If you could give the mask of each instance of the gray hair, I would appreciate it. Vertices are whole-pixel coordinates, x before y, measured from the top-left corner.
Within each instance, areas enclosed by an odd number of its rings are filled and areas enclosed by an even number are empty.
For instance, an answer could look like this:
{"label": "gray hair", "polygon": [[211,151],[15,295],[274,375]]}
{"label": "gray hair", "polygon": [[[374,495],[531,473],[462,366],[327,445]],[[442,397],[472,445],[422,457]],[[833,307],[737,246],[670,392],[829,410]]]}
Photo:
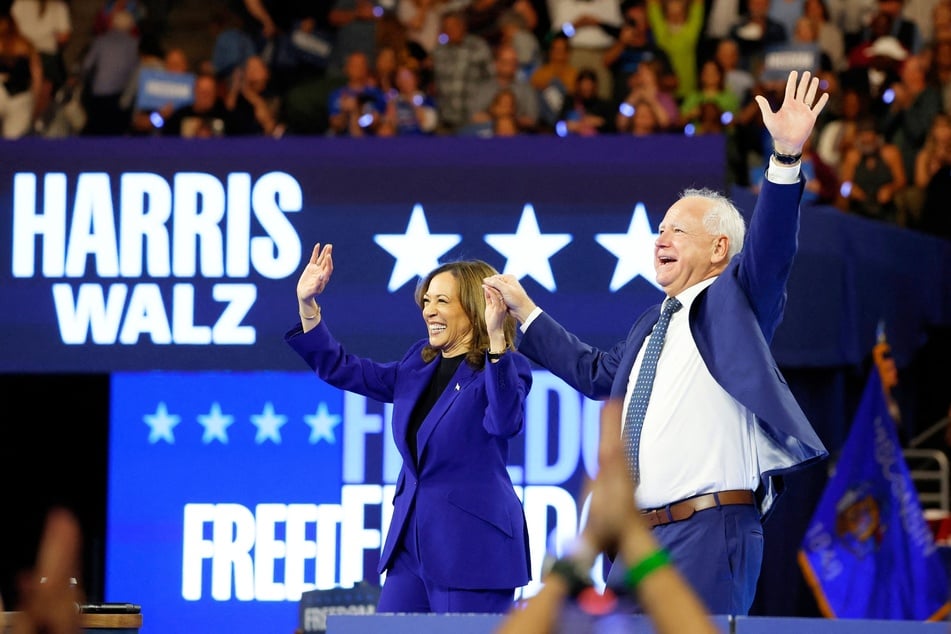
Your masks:
{"label": "gray hair", "polygon": [[728,260],[741,251],[744,242],[746,226],[744,218],[731,200],[719,192],[709,188],[691,188],[685,190],[681,193],[680,198],[700,197],[710,202],[710,207],[705,213],[702,221],[705,229],[712,235],[724,235],[728,237],[729,241]]}

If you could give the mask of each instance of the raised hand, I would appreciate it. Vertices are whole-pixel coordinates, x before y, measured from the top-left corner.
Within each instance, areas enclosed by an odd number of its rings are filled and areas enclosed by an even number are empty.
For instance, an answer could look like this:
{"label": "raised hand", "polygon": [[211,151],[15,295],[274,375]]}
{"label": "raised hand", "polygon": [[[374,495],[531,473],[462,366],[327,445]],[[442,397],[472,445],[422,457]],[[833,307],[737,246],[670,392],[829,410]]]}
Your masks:
{"label": "raised hand", "polygon": [[484,314],[487,330],[491,338],[494,332],[504,339],[504,333],[503,329],[505,317],[507,316],[508,310],[501,293],[495,289],[483,284],[485,303],[485,314]]}
{"label": "raised hand", "polygon": [[523,322],[534,309],[536,305],[530,298],[515,276],[508,274],[497,274],[483,279],[484,284],[497,291],[503,299],[509,311],[519,322]]}
{"label": "raised hand", "polygon": [[817,96],[819,89],[819,79],[806,70],[800,80],[797,71],[791,71],[788,77],[784,99],[779,109],[774,113],[765,97],[761,95],[754,97],[760,108],[765,126],[771,135],[776,152],[793,155],[800,154],[815,125],[816,119],[830,98],[827,92]]}
{"label": "raised hand", "polygon": [[317,296],[323,292],[333,272],[332,245],[328,243],[321,250],[321,244],[317,243],[313,249],[311,257],[300,276],[297,285],[297,294],[299,302],[303,305],[311,305]]}

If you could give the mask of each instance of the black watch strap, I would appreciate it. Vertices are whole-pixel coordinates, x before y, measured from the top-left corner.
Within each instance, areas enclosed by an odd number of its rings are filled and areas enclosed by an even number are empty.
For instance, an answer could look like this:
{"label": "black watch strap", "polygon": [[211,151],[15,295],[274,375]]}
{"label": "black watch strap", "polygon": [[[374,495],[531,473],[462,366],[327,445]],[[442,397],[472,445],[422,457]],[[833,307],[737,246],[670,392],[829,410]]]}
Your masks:
{"label": "black watch strap", "polygon": [[796,154],[792,155],[788,154],[784,154],[774,151],[773,154],[774,159],[779,163],[783,165],[787,165],[791,166],[801,161],[802,155],[801,153]]}

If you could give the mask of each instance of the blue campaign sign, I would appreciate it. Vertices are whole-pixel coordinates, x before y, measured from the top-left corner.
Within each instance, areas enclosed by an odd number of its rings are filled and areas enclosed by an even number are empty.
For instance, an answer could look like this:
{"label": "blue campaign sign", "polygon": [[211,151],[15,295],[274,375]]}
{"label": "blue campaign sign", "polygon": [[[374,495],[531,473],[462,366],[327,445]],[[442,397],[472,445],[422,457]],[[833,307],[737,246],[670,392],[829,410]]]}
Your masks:
{"label": "blue campaign sign", "polygon": [[[112,376],[106,575],[105,592],[108,597],[128,597],[143,605],[145,632],[198,631],[215,631],[227,622],[229,632],[294,631],[298,601],[303,591],[340,583],[335,548],[357,539],[372,549],[379,533],[363,521],[364,504],[371,503],[379,516],[381,486],[371,486],[370,499],[359,499],[360,491],[348,495],[342,488],[343,396],[308,374],[269,373],[225,374],[142,373]],[[372,464],[369,481],[381,481]],[[352,571],[356,563],[343,561]]]}
{"label": "blue campaign sign", "polygon": [[765,81],[784,83],[792,70],[801,72],[808,71],[814,74],[820,70],[821,52],[818,45],[806,43],[794,43],[790,44],[773,45],[767,48],[760,73],[760,80]]}
{"label": "blue campaign sign", "polygon": [[169,104],[174,108],[192,103],[194,90],[195,75],[191,73],[170,72],[158,69],[143,68],[139,74],[135,107],[140,110],[158,110]]}
{"label": "blue campaign sign", "polygon": [[[105,596],[107,600],[143,605],[143,634],[179,631],[227,631],[233,634],[292,631],[297,625],[301,595],[307,591],[381,583],[376,568],[400,465],[390,429],[389,407],[330,387],[308,372],[191,373],[173,372],[116,373],[111,377],[111,415],[107,511]],[[586,399],[548,372],[536,371],[526,407],[526,433],[511,444],[509,471],[527,513],[534,581],[522,590],[527,597],[539,589],[543,556],[574,539],[583,514],[582,479],[595,473],[600,403]]]}
{"label": "blue campaign sign", "polygon": [[663,297],[653,280],[652,245],[658,223],[683,188],[702,186],[724,189],[723,138],[666,136],[652,138],[606,137],[600,139],[544,137],[505,139],[372,139],[360,144],[347,139],[213,140],[149,139],[147,148],[134,140],[63,140],[54,146],[25,138],[17,147],[17,160],[0,164],[0,281],[5,301],[0,304],[0,372],[99,372],[153,370],[300,370],[300,360],[282,343],[282,335],[296,320],[295,281],[315,242],[334,242],[335,274],[322,299],[325,317],[339,339],[353,344],[358,352],[397,358],[424,329],[413,295],[416,281],[437,264],[456,258],[478,258],[520,278],[535,300],[597,345],[611,345],[629,328],[631,317]]}

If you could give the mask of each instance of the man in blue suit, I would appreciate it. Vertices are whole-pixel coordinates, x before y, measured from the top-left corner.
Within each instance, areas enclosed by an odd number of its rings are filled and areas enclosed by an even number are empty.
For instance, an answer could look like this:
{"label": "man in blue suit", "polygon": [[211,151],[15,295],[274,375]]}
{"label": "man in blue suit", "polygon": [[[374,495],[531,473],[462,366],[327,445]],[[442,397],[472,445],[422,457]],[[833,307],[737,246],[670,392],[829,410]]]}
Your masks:
{"label": "man in blue suit", "polygon": [[[629,458],[637,477],[636,500],[657,538],[714,614],[747,615],[753,600],[763,557],[763,523],[782,488],[782,475],[824,459],[828,454],[789,389],[770,352],[769,343],[783,316],[787,281],[798,243],[799,203],[805,183],[800,171],[801,150],[829,96],[818,92],[818,79],[794,71],[788,77],[784,101],[774,114],[763,95],[756,98],[775,147],[747,233],[743,217],[729,200],[710,189],[687,190],[668,210],[659,227],[654,250],[655,278],[675,307],[660,345],[648,345],[661,311],[658,304],[638,317],[626,338],[607,351],[584,343],[542,311],[512,275],[492,275],[485,283],[502,293],[510,312],[519,320],[523,334],[519,350],[591,399],[623,398],[628,417],[625,421]],[[612,587],[623,586],[630,564],[614,560],[606,582]],[[648,399],[637,384],[642,367],[657,366]],[[643,407],[639,424],[632,415],[631,402]],[[627,579],[637,580],[636,569]]]}

